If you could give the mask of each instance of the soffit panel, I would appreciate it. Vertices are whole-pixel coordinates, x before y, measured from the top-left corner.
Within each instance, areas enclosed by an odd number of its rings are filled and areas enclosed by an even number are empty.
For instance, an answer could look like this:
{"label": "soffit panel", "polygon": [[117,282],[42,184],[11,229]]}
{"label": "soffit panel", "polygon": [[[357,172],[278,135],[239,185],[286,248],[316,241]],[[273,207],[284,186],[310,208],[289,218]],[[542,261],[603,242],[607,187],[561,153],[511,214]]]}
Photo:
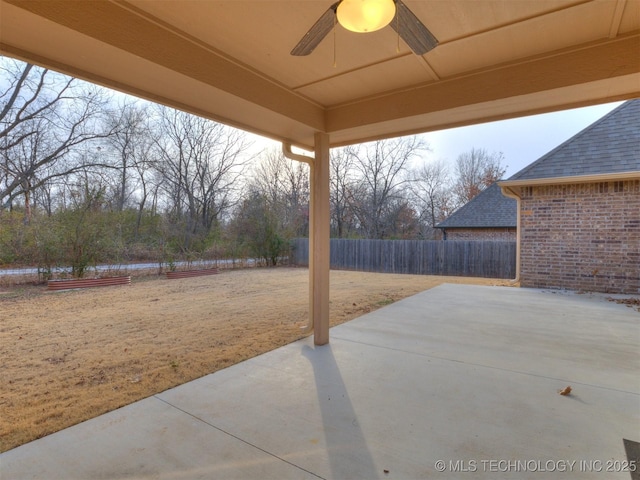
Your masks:
{"label": "soffit panel", "polygon": [[220,1],[182,0],[179,5],[175,2],[129,0],[127,4],[144,13],[150,18],[156,18],[177,30],[185,32],[230,57],[237,59],[268,76],[287,85],[292,85],[309,82],[309,72],[304,69],[295,69],[296,59],[288,54],[295,45],[291,31],[295,27],[290,24],[290,16],[312,16],[319,10],[318,17],[328,6],[324,2]]}
{"label": "soffit panel", "polygon": [[[412,54],[408,54],[402,57],[397,57],[385,62],[370,66],[366,69],[357,70],[325,79],[319,82],[297,88],[296,91],[320,103],[329,107],[351,101],[355,98],[364,98],[374,96],[392,90],[404,89],[407,85],[418,85],[433,81],[419,58]],[[403,72],[399,76],[398,72]]]}
{"label": "soffit panel", "polygon": [[436,1],[407,3],[414,11],[421,14],[420,18],[430,22],[428,26],[442,43],[445,43],[472,36],[491,30],[522,22],[535,17],[547,15],[551,13],[569,9],[590,2],[590,0],[546,0],[524,1],[505,0],[477,1],[470,0],[456,1]]}
{"label": "soffit panel", "polygon": [[[598,39],[606,39],[609,35],[610,27],[615,11],[615,2],[592,2],[588,4],[581,4],[569,9],[558,10],[493,29],[441,45],[435,49],[429,59],[429,63],[442,79],[455,75],[517,60],[548,52],[578,45]],[[580,19],[579,23],[575,21],[577,15]]]}
{"label": "soffit panel", "polygon": [[620,7],[622,10],[619,26],[613,25],[613,29],[612,34],[622,34],[629,33],[635,30],[637,30],[640,23],[640,1],[634,0],[628,0],[624,2],[620,0]]}

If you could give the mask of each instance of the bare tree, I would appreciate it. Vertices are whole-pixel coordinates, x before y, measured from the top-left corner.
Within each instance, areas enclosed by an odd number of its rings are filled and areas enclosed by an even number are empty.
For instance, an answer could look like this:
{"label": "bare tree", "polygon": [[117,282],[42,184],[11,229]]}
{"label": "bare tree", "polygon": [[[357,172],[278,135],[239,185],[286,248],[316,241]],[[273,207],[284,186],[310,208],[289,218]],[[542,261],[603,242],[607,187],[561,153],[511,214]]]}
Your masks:
{"label": "bare tree", "polygon": [[169,207],[172,214],[179,219],[185,215],[187,229],[192,235],[201,232],[207,235],[227,212],[237,199],[237,194],[241,186],[239,180],[243,172],[242,168],[246,162],[246,152],[250,145],[244,132],[193,115],[163,107],[158,107],[155,146],[158,152],[159,160],[157,167],[162,176],[162,187],[169,197]]}
{"label": "bare tree", "polygon": [[408,198],[400,197],[392,202],[389,209],[390,211],[388,217],[390,236],[395,239],[414,239],[420,236],[420,221],[419,216]]}
{"label": "bare tree", "polygon": [[28,64],[0,57],[0,69],[2,76],[0,99],[1,104],[0,115],[0,208],[9,208],[17,197],[24,196],[26,219],[30,218],[33,191],[54,179],[63,177],[76,171],[93,166],[96,159],[87,154],[91,142],[108,136],[111,132],[105,129],[101,120],[107,98],[106,91],[77,80]]}
{"label": "bare tree", "polygon": [[136,164],[140,162],[145,163],[146,155],[150,138],[150,134],[147,123],[148,114],[146,106],[130,101],[125,100],[117,105],[112,111],[108,120],[109,125],[113,128],[114,132],[104,143],[104,154],[113,157],[113,166],[117,173],[113,180],[111,188],[113,195],[113,210],[120,211],[129,205],[138,188],[138,183],[142,180],[137,175]]}
{"label": "bare tree", "polygon": [[353,158],[345,149],[336,149],[331,152],[330,171],[330,195],[331,221],[332,233],[339,238],[344,238],[354,231],[356,227],[352,205],[354,202],[354,192],[357,191],[357,185],[354,177]]}
{"label": "bare tree", "polygon": [[422,237],[429,239],[434,238],[434,228],[436,224],[443,220],[453,211],[454,199],[451,190],[451,183],[448,165],[442,160],[429,162],[424,164],[414,172],[415,177],[412,186],[412,190],[414,197],[414,202],[419,212],[420,221],[423,226]]}
{"label": "bare tree", "polygon": [[309,168],[306,164],[288,159],[279,151],[274,149],[269,149],[262,152],[259,161],[254,168],[252,178],[249,184],[249,191],[258,192],[266,198],[270,211],[274,213],[279,220],[280,229],[288,235],[306,235],[308,231],[308,210],[310,190],[309,181]]}
{"label": "bare tree", "polygon": [[413,181],[408,174],[412,160],[428,149],[426,144],[420,136],[410,136],[379,141],[347,149],[347,154],[352,157],[355,170],[359,173],[360,187],[354,194],[354,200],[352,206],[357,216],[364,235],[369,238],[384,238],[394,235],[393,226],[396,222],[392,205],[401,198],[406,198],[407,186]]}
{"label": "bare tree", "polygon": [[483,190],[501,178],[507,169],[501,165],[504,158],[503,153],[489,153],[483,149],[477,149],[473,148],[470,152],[464,153],[457,158],[455,169],[456,174],[453,186],[453,190],[457,198],[460,205],[467,203]]}

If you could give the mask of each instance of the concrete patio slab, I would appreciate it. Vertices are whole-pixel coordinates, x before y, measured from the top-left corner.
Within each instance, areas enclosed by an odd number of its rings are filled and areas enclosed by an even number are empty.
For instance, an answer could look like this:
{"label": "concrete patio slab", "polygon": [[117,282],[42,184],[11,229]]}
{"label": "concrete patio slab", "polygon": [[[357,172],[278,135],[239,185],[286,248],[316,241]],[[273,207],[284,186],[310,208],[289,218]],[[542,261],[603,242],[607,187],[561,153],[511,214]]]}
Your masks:
{"label": "concrete patio slab", "polygon": [[[503,287],[443,285],[331,329],[331,345],[315,347],[310,337],[70,428],[0,455],[1,479],[241,478],[410,479],[426,478],[540,478],[543,472],[550,478],[631,478],[623,440],[640,441],[640,312],[608,301],[601,295],[585,295]],[[571,384],[572,395],[560,396],[557,391]]]}

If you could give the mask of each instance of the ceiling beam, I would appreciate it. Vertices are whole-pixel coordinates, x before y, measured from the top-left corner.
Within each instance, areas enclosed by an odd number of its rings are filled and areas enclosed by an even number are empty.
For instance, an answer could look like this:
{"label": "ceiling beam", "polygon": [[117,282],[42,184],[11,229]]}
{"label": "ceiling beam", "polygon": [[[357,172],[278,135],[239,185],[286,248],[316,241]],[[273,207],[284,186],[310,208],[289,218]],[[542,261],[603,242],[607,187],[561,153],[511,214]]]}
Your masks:
{"label": "ceiling beam", "polygon": [[[497,67],[426,84],[410,90],[395,92],[330,108],[327,112],[327,129],[329,133],[380,123],[455,109],[461,107],[484,103],[582,85],[640,73],[640,32],[627,36],[544,55]],[[603,90],[598,98],[594,98],[592,103],[619,100],[619,92],[614,93]],[[626,92],[625,97],[631,98],[640,96],[640,81],[633,92]],[[565,105],[559,104],[558,110]]]}
{"label": "ceiling beam", "polygon": [[[110,2],[27,0],[4,0],[4,3],[13,5],[49,21],[62,26],[200,82],[319,130],[324,130],[324,119],[323,108],[247,66],[226,56],[209,45],[157,19],[121,0]],[[11,49],[12,45],[7,45],[7,50]]]}

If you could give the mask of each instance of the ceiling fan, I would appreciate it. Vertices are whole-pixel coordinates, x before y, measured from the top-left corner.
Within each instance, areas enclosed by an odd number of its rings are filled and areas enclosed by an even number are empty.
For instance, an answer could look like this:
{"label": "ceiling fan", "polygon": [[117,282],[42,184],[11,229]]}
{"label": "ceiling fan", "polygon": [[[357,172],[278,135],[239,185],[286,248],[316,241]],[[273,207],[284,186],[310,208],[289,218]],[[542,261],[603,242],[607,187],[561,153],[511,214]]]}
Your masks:
{"label": "ceiling fan", "polygon": [[310,54],[335,26],[336,20],[344,27],[355,32],[368,32],[377,30],[389,24],[407,44],[416,55],[423,55],[434,48],[439,44],[437,39],[401,0],[339,0],[327,9],[293,49],[290,53],[294,56],[305,56]]}

